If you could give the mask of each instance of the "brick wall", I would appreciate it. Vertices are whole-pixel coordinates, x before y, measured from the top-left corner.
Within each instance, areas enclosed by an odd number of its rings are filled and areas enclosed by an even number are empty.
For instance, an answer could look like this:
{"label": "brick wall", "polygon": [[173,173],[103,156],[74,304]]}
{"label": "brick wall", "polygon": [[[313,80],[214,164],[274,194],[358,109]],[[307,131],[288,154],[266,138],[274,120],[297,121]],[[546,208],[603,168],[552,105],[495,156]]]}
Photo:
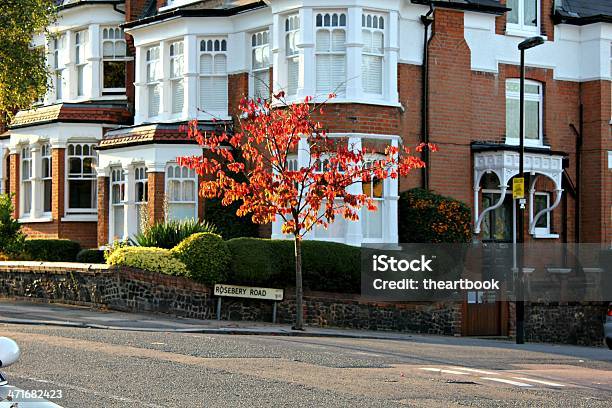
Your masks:
{"label": "brick wall", "polygon": [[165,194],[165,173],[161,172],[148,172],[148,213],[150,223],[154,223],[158,221],[163,221],[165,218],[164,210]]}
{"label": "brick wall", "polygon": [[98,199],[98,212],[97,235],[97,242],[98,246],[102,246],[108,244],[109,240],[109,222],[110,210],[109,206],[110,198],[110,188],[109,177],[97,177]]}

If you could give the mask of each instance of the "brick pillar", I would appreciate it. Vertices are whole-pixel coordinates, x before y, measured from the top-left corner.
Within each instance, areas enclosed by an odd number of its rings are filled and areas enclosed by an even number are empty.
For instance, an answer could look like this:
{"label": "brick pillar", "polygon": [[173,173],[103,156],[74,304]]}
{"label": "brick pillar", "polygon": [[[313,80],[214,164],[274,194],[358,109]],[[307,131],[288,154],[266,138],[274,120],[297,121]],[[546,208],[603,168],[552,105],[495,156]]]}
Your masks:
{"label": "brick pillar", "polygon": [[12,196],[13,212],[13,218],[18,219],[19,217],[19,181],[20,177],[19,170],[19,154],[9,154],[10,170],[10,175],[9,186],[10,192],[14,195]]}
{"label": "brick pillar", "polygon": [[61,218],[64,216],[65,202],[64,204],[65,192],[65,148],[53,148],[52,151],[52,218],[61,222]]}
{"label": "brick pillar", "polygon": [[148,207],[149,223],[152,224],[156,222],[164,221],[165,216],[164,212],[165,190],[165,172],[148,172]]}
{"label": "brick pillar", "polygon": [[109,243],[109,193],[110,195],[109,186],[109,177],[97,177],[98,203],[97,241],[99,247]]}

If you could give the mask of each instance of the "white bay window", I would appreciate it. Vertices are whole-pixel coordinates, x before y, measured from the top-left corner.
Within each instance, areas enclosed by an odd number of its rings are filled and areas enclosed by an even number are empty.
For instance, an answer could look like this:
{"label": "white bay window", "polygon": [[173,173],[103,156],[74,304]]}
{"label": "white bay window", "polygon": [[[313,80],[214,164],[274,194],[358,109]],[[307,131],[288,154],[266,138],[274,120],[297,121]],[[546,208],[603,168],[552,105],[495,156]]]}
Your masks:
{"label": "white bay window", "polygon": [[362,14],[362,39],[363,43],[362,60],[362,88],[364,93],[382,95],[383,91],[384,47],[384,37],[385,21],[383,16],[372,14]]}
{"label": "white bay window", "polygon": [[41,168],[42,172],[41,176],[43,192],[43,214],[50,215],[52,210],[52,153],[50,144],[44,144],[41,149],[42,163]]}
{"label": "white bay window", "polygon": [[75,34],[75,66],[76,70],[77,86],[76,88],[78,97],[84,96],[85,74],[85,68],[87,64],[85,53],[86,31],[80,31]]}
{"label": "white bay window", "polygon": [[315,49],[316,69],[316,93],[320,95],[324,95],[332,92],[340,95],[344,94],[346,87],[346,32],[347,22],[345,13],[318,13],[316,16],[316,45]]}
{"label": "white bay window", "polygon": [[295,95],[297,92],[299,80],[299,64],[300,66],[299,49],[296,47],[300,37],[300,21],[298,15],[291,15],[286,18],[285,23],[284,44],[285,42],[285,54],[287,66],[287,80],[286,95]]}
{"label": "white bay window", "polygon": [[114,93],[125,92],[125,80],[127,52],[125,39],[123,29],[116,27],[105,27],[102,31],[102,79],[103,93],[110,94]]}
{"label": "white bay window", "polygon": [[112,227],[111,236],[115,239],[124,239],[124,234],[125,219],[126,187],[125,174],[122,167],[111,169],[111,207]]}
{"label": "white bay window", "polygon": [[166,195],[168,203],[168,217],[175,220],[188,219],[193,219],[197,218],[197,207],[196,203],[197,193],[196,189],[197,183],[197,177],[194,170],[174,164],[167,166],[166,173]]}
{"label": "white bay window", "polygon": [[252,93],[253,99],[268,99],[270,96],[270,80],[269,76],[270,58],[269,33],[268,29],[263,31],[252,34],[251,39],[251,73]]}
{"label": "white bay window", "polygon": [[183,111],[185,94],[184,89],[184,81],[183,77],[184,69],[184,45],[183,41],[175,41],[170,46],[170,84],[172,101],[171,104],[173,114],[180,113]]}
{"label": "white bay window", "polygon": [[32,188],[33,184],[32,153],[30,147],[24,147],[21,151],[21,185],[22,203],[21,214],[23,218],[28,218],[32,213]]}
{"label": "white bay window", "polygon": [[145,222],[148,218],[147,214],[148,192],[148,177],[145,166],[139,166],[134,169],[135,193],[135,200],[137,220],[137,231],[140,232],[146,227]]}
{"label": "white bay window", "polygon": [[161,81],[162,73],[160,57],[160,46],[154,46],[147,49],[146,54],[146,82],[148,111],[148,115],[150,118],[158,116],[160,112],[161,86]]}
{"label": "white bay window", "polygon": [[97,194],[95,169],[97,162],[97,156],[94,143],[70,143],[68,147],[67,157],[68,161],[67,190],[68,204],[66,212],[70,213],[91,214],[96,212],[97,204]]}
{"label": "white bay window", "polygon": [[223,116],[227,115],[228,107],[228,86],[227,63],[227,41],[224,39],[206,39],[200,41],[199,76],[199,108],[204,112],[214,116]]}
{"label": "white bay window", "polygon": [[62,43],[64,39],[64,35],[57,37],[53,38],[52,43],[53,61],[52,65],[53,69],[53,78],[55,93],[55,97],[56,101],[61,101],[63,98],[63,92],[64,82],[63,75],[64,65],[61,61],[60,56],[61,56],[60,52],[62,48]]}

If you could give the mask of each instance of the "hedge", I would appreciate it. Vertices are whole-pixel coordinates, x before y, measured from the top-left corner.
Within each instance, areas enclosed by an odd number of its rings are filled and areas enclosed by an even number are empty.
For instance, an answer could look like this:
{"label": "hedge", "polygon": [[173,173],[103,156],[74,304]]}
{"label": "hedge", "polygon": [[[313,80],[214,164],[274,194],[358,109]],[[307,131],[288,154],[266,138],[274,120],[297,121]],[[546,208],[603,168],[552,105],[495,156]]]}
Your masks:
{"label": "hedge", "polygon": [[185,239],[170,251],[173,255],[184,263],[188,269],[187,277],[206,284],[213,285],[216,283],[224,283],[226,278],[230,262],[230,253],[227,245],[219,235],[210,233],[196,233]]}
{"label": "hedge", "polygon": [[471,213],[469,207],[463,202],[422,189],[416,188],[401,193],[399,201],[399,221],[398,225],[399,241],[403,243],[463,243],[470,242],[472,237],[471,222]]}
{"label": "hedge", "polygon": [[83,263],[101,263],[101,264],[105,263],[104,251],[96,249],[83,249],[76,255],[76,261]]}
{"label": "hedge", "polygon": [[65,262],[72,262],[76,261],[76,257],[81,249],[80,244],[74,241],[63,239],[26,239],[24,243],[24,255],[26,259],[38,261]]}
{"label": "hedge", "polygon": [[[294,242],[290,240],[275,240],[252,238],[237,238],[227,241],[232,257],[230,272],[227,283],[283,288],[295,286]],[[361,283],[361,253],[359,248],[337,243],[307,240],[302,242],[302,267],[304,288],[311,290],[350,293],[359,293]]]}
{"label": "hedge", "polygon": [[171,250],[152,247],[145,247],[128,246],[122,247],[115,250],[108,256],[107,261],[109,265],[126,266],[145,270],[151,272],[155,272],[170,275],[187,276],[188,270],[184,263],[174,257],[170,251]]}

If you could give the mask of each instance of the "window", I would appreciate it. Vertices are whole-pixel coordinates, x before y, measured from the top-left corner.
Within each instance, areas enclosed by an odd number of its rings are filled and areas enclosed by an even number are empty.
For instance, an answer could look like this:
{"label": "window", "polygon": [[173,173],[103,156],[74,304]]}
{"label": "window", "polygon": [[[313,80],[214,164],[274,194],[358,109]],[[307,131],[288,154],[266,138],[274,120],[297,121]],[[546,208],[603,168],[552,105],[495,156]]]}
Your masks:
{"label": "window", "polygon": [[125,217],[125,204],[126,200],[125,189],[125,174],[123,168],[116,168],[111,170],[111,199],[112,221],[112,237],[121,239],[124,235]]}
{"label": "window", "polygon": [[[535,145],[542,145],[542,138],[543,134],[542,127],[542,119],[543,115],[542,106],[542,88],[541,84],[531,81],[525,81],[525,122],[524,131],[526,144]],[[508,144],[519,144],[520,85],[519,81],[515,79],[511,79],[506,81],[506,136]]]}
{"label": "window", "polygon": [[209,39],[200,41],[200,66],[199,89],[199,106],[204,112],[226,114],[228,106],[228,96],[227,85],[228,81],[227,72],[227,43],[225,39]]}
{"label": "window", "polygon": [[168,204],[168,217],[171,219],[184,219],[197,218],[196,213],[196,175],[194,170],[176,165],[168,165],[166,172],[166,180],[167,178],[166,192]]}
{"label": "window", "polygon": [[76,144],[68,144],[68,208],[67,212],[78,213],[94,213],[97,206],[96,189],[96,176],[94,170],[97,160],[96,153],[94,149],[95,144],[86,143]]}
{"label": "window", "polygon": [[286,91],[287,95],[296,95],[299,81],[299,51],[297,47],[299,40],[300,21],[298,15],[291,15],[285,21],[285,53],[287,64],[287,86]]}
{"label": "window", "polygon": [[51,146],[48,144],[44,144],[41,149],[42,163],[42,178],[41,176],[43,187],[43,213],[50,214],[52,210],[52,155]]}
{"label": "window", "polygon": [[537,32],[539,27],[539,0],[507,0],[506,7],[513,9],[507,13],[507,24],[509,29],[532,32]]}
{"label": "window", "polygon": [[298,171],[299,169],[297,155],[288,155],[287,158],[287,170],[290,171]]}
{"label": "window", "polygon": [[343,94],[345,90],[346,80],[346,15],[343,13],[321,13],[316,15],[316,46],[315,50],[316,64],[316,90],[317,94],[326,94],[332,92],[339,94]]}
{"label": "window", "polygon": [[[384,180],[377,178],[373,176],[369,182],[362,181],[362,191],[364,195],[373,199],[377,208],[375,211],[371,211],[364,207],[361,212],[362,232],[364,239],[383,239],[383,216],[384,194]],[[366,168],[370,168],[372,164],[372,160],[368,160],[364,163]]]}
{"label": "window", "polygon": [[252,47],[251,58],[251,73],[253,94],[253,98],[269,99],[270,93],[270,79],[269,75],[270,59],[269,36],[269,30],[264,31],[252,34],[251,43]]}
{"label": "window", "polygon": [[125,90],[126,56],[126,44],[123,29],[116,27],[107,27],[102,30],[102,53],[103,61],[102,65],[103,75],[103,91],[108,93],[117,92],[121,92]]}
{"label": "window", "polygon": [[[512,208],[513,204],[512,196],[510,192],[506,192],[502,205],[496,209],[486,213],[481,225],[482,241],[505,242],[512,242],[512,217],[513,212]],[[492,173],[488,173],[483,176],[482,184],[483,188],[482,193],[482,208],[488,208],[494,205],[499,201],[501,192],[499,188],[500,181],[496,175]]]}
{"label": "window", "polygon": [[145,166],[135,167],[135,199],[137,218],[137,231],[139,232],[143,231],[146,226],[145,224],[148,219],[147,213],[148,209],[147,205],[148,199],[148,178]]}
{"label": "window", "polygon": [[86,65],[85,50],[85,38],[86,34],[84,30],[75,34],[75,61],[77,80],[77,96],[84,96],[84,70]]}
{"label": "window", "polygon": [[59,101],[62,100],[63,94],[63,65],[60,61],[60,52],[62,41],[64,37],[62,36],[53,38],[52,42],[53,54],[53,72],[55,92],[55,99]]}
{"label": "window", "polygon": [[384,17],[370,14],[362,14],[362,38],[363,42],[362,59],[362,87],[364,92],[372,94],[382,95],[383,91],[383,72],[384,50]]}
{"label": "window", "polygon": [[22,199],[22,217],[28,217],[32,212],[32,183],[33,179],[32,166],[32,160],[31,149],[28,147],[24,147],[21,151],[21,190],[23,198]]}
{"label": "window", "polygon": [[170,78],[172,101],[172,113],[180,113],[183,111],[184,101],[184,84],[183,80],[184,66],[184,59],[183,55],[184,51],[184,46],[182,41],[172,42],[170,46]]}
{"label": "window", "polygon": [[[551,212],[547,212],[540,217],[537,222],[535,226],[535,236],[541,236],[550,235],[551,231],[551,226],[550,219]],[[540,211],[550,207],[550,197],[549,193],[541,192],[536,192],[534,199],[534,209],[533,216],[537,215]]]}
{"label": "window", "polygon": [[160,94],[161,86],[160,81],[161,77],[160,48],[159,46],[152,46],[146,52],[146,79],[147,89],[148,111],[148,117],[155,117],[159,115],[160,103]]}

